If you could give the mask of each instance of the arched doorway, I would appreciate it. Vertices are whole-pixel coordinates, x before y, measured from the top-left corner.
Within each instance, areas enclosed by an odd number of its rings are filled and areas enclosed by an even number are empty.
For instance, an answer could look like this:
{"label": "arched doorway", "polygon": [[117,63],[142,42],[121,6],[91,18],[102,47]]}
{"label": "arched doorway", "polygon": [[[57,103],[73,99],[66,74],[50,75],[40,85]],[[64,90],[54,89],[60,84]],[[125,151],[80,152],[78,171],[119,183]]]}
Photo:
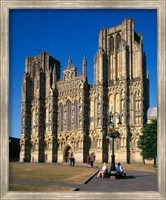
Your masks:
{"label": "arched doorway", "polygon": [[69,145],[65,148],[63,158],[63,162],[69,162],[69,157],[72,156],[73,156],[73,150],[72,149]]}

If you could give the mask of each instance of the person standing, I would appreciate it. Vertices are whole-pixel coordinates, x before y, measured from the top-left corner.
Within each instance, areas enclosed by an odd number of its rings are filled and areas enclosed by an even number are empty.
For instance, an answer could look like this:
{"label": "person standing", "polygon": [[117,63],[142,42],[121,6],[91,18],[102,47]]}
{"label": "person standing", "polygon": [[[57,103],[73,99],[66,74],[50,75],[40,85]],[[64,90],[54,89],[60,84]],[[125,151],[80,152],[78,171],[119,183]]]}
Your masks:
{"label": "person standing", "polygon": [[75,158],[73,156],[72,161],[72,165],[74,168],[75,162]]}
{"label": "person standing", "polygon": [[93,157],[91,157],[90,162],[91,167],[93,167],[93,161],[94,163]]}
{"label": "person standing", "polygon": [[88,154],[87,159],[87,166],[90,167],[90,156]]}
{"label": "person standing", "polygon": [[70,166],[72,166],[73,159],[71,155],[69,158]]}

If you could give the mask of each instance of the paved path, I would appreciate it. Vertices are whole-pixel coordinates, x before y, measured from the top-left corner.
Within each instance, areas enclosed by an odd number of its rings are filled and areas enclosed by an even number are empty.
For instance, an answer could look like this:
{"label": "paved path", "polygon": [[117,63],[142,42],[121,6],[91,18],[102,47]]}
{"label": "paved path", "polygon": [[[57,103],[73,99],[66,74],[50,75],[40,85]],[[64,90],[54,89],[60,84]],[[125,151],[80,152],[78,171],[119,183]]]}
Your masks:
{"label": "paved path", "polygon": [[76,188],[76,191],[89,191],[108,192],[125,192],[144,191],[157,191],[157,173],[155,172],[151,172],[133,171],[129,171],[128,169],[127,174],[127,178],[125,179],[115,179],[97,178],[97,174],[86,184],[81,184],[65,183],[61,183],[48,181],[44,181],[16,180],[10,182],[12,183],[18,183],[44,185],[48,185],[67,186],[75,188]]}
{"label": "paved path", "polygon": [[126,171],[127,173],[127,178],[125,179],[114,179],[114,177],[113,177],[110,179],[97,178],[97,176],[96,176],[90,181],[87,184],[79,186],[80,190],[81,191],[92,191],[111,192],[124,192],[143,191],[157,191],[157,173],[148,172],[132,171]]}

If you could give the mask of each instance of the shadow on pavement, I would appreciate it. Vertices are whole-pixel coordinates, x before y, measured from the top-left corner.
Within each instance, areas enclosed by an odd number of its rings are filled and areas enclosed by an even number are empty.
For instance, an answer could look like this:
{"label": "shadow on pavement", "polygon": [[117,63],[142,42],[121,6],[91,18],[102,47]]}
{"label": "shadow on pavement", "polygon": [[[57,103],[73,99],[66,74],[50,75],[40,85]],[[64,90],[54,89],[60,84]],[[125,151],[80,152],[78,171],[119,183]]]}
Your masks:
{"label": "shadow on pavement", "polygon": [[135,176],[128,176],[130,175],[126,176],[126,179],[135,179]]}

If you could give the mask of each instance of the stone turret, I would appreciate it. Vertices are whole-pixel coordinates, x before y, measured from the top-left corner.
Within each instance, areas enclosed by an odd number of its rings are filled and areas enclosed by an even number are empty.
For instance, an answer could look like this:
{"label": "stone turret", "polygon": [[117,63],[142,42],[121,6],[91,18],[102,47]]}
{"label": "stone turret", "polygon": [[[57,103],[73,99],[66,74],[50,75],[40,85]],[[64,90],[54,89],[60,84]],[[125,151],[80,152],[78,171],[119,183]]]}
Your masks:
{"label": "stone turret", "polygon": [[72,66],[72,60],[70,56],[69,55],[68,62],[68,68],[71,68]]}
{"label": "stone turret", "polygon": [[86,76],[87,74],[87,63],[86,56],[85,54],[82,62],[82,72],[83,76]]}

